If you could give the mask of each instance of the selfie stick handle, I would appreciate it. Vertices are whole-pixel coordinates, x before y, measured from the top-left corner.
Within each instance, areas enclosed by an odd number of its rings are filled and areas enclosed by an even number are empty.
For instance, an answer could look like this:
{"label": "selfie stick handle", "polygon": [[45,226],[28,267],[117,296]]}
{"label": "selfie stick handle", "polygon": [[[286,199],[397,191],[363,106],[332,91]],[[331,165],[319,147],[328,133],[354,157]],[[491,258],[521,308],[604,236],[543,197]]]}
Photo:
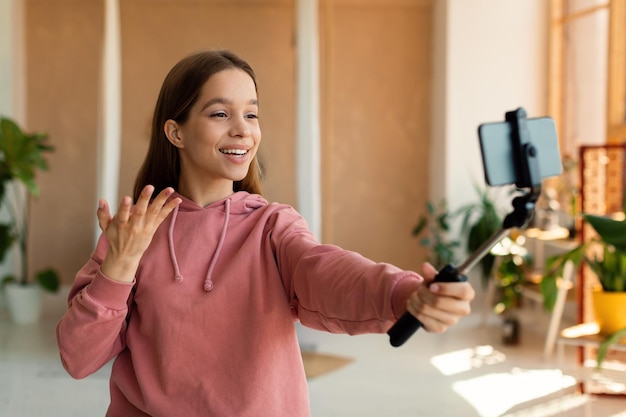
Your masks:
{"label": "selfie stick handle", "polygon": [[[495,244],[508,235],[510,229],[514,227],[521,228],[531,219],[534,211],[535,204],[541,193],[541,174],[539,170],[538,153],[531,141],[527,126],[526,113],[523,107],[505,114],[506,121],[511,125],[512,133],[512,138],[516,176],[516,186],[520,189],[529,189],[526,193],[513,199],[512,203],[514,210],[504,218],[502,229],[495,233],[474,252],[464,263],[457,268],[449,264],[440,270],[432,282],[463,282],[467,280],[466,273],[487,254]],[[390,344],[395,347],[401,346],[422,326],[421,322],[407,311],[387,332],[390,337]]]}

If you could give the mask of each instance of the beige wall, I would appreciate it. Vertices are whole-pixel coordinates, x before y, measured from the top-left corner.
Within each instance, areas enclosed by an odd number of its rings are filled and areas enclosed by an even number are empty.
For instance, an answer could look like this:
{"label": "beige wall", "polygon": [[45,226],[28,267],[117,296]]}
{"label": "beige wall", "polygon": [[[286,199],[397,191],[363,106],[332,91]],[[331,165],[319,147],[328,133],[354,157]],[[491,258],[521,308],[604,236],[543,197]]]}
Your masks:
{"label": "beige wall", "polygon": [[[427,197],[429,133],[431,0],[396,0],[359,2],[338,0],[333,2],[320,1],[322,75],[324,240],[358,251],[376,260],[392,262],[404,267],[416,268],[424,253],[409,234]],[[295,205],[295,83],[294,2],[288,0],[260,1],[124,0],[121,4],[122,56],[122,153],[120,171],[120,194],[130,194],[137,170],[147,149],[150,121],[158,90],[169,68],[184,55],[200,48],[230,48],[248,60],[258,74],[263,136],[262,155],[267,168],[266,198]],[[40,175],[42,194],[31,206],[31,268],[50,266],[59,269],[68,284],[92,251],[96,203],[96,153],[98,133],[98,90],[103,11],[102,0],[26,0],[27,77],[27,127],[48,131],[56,150],[50,158],[51,171]]]}
{"label": "beige wall", "polygon": [[96,189],[98,85],[98,74],[103,15],[101,2],[77,0],[29,0],[25,2],[26,74],[26,128],[47,132],[55,151],[49,157],[50,171],[37,176],[42,195],[32,204],[30,215],[29,265],[31,270],[51,266],[57,268],[65,280],[71,282],[76,271],[88,259],[93,243],[94,216],[97,204]]}
{"label": "beige wall", "polygon": [[324,164],[324,192],[323,237],[339,245],[359,252],[375,260],[390,262],[406,268],[416,269],[426,256],[410,233],[425,205],[428,194],[428,163],[430,132],[432,10],[431,1],[377,0],[362,1],[336,0],[322,3],[321,13],[324,138],[323,154]]}
{"label": "beige wall", "polygon": [[261,124],[263,135],[261,154],[267,168],[265,192],[268,199],[295,204],[294,156],[295,72],[295,53],[293,41],[294,15],[292,2],[284,0],[236,2],[179,0],[171,1],[125,0],[122,4],[123,128],[120,188],[124,193],[130,193],[135,176],[147,149],[153,108],[162,82],[169,69],[182,57],[199,49],[229,48],[239,54],[251,64],[258,76]]}

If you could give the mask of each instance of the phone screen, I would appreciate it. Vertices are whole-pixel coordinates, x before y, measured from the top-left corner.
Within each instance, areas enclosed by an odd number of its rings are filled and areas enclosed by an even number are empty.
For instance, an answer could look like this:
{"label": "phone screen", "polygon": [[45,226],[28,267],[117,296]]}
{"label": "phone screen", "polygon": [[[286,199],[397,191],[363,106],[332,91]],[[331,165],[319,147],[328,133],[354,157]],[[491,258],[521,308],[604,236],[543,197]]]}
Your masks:
{"label": "phone screen", "polygon": [[[478,129],[486,183],[495,186],[517,183],[511,131],[511,125],[507,122],[481,124]],[[538,161],[540,174],[542,179],[559,175],[562,171],[562,165],[556,129],[553,119],[547,117],[527,119],[527,126],[530,140],[538,152]]]}

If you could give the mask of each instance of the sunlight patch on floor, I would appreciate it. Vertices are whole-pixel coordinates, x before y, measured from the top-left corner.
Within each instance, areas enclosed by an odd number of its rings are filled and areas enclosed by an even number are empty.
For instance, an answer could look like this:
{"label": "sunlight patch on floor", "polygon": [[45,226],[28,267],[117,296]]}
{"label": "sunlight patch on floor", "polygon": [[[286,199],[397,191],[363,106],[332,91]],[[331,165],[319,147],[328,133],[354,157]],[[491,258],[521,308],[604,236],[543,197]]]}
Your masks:
{"label": "sunlight patch on floor", "polygon": [[487,345],[483,345],[434,356],[431,359],[431,363],[444,375],[448,376],[457,374],[486,366],[504,362],[506,358],[504,354],[496,350],[491,346]]}
{"label": "sunlight patch on floor", "polygon": [[511,372],[503,373],[493,373],[453,383],[453,390],[468,402],[478,412],[481,417],[495,417],[500,416],[518,405],[547,396],[575,384],[575,380],[572,376],[563,375],[561,371],[556,369],[538,370],[526,370],[515,368]]}
{"label": "sunlight patch on floor", "polygon": [[550,417],[564,414],[566,412],[586,405],[590,400],[589,396],[584,394],[577,394],[573,393],[560,398],[551,400],[525,409],[504,415],[503,417]]}

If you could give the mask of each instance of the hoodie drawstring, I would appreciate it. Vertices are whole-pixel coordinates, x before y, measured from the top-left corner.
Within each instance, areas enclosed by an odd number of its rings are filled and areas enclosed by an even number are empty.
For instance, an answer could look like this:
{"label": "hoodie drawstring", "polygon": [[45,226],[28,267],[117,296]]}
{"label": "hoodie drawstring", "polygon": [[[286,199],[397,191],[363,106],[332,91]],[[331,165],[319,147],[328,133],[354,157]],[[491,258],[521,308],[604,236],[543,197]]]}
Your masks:
{"label": "hoodie drawstring", "polygon": [[[208,269],[203,287],[204,291],[208,292],[212,291],[214,285],[212,281],[212,274],[216,264],[226,236],[230,213],[231,205],[231,199],[229,198],[225,200],[225,216],[223,226],[218,244]],[[179,267],[174,248],[174,242],[173,235],[176,219],[178,214],[179,206],[175,206],[170,223],[168,233],[168,241],[171,259],[175,274],[175,282],[179,283],[183,281],[183,277],[180,272]]]}
{"label": "hoodie drawstring", "polygon": [[218,244],[212,260],[209,266],[205,280],[204,285],[204,290],[208,292],[213,289],[212,274],[216,264],[226,236],[227,228],[229,221],[230,209],[231,203],[231,199],[229,198],[225,200],[225,217],[222,230]]}
{"label": "hoodie drawstring", "polygon": [[176,205],[174,209],[172,217],[170,223],[168,233],[168,240],[170,255],[174,270],[175,274],[175,282],[179,283],[183,281],[183,277],[180,273],[179,267],[175,253],[174,249],[173,234],[175,224],[179,209],[179,205]]}

